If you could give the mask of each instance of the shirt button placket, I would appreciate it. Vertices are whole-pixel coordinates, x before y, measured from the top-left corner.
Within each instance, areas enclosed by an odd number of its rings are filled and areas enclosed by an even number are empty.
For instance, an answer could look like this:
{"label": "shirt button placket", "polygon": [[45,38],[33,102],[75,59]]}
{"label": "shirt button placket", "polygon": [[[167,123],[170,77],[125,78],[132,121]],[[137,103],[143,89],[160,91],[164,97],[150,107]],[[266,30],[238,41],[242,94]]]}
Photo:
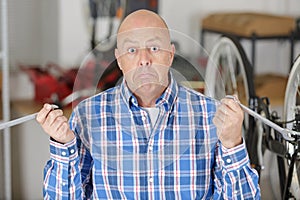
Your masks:
{"label": "shirt button placket", "polygon": [[150,144],[148,148],[150,153],[151,152],[153,151],[153,146],[151,145]]}
{"label": "shirt button placket", "polygon": [[153,177],[150,177],[149,180],[150,183],[153,183]]}
{"label": "shirt button placket", "polygon": [[144,123],[148,122],[147,121],[147,112],[143,110],[141,110],[141,119],[143,122]]}
{"label": "shirt button placket", "polygon": [[151,193],[153,192],[154,188],[154,179],[153,175],[154,177],[153,171],[154,173],[154,163],[152,162],[156,162],[152,159],[156,159],[153,156],[153,138],[150,137],[148,144],[148,164],[149,162],[148,169],[148,192]]}

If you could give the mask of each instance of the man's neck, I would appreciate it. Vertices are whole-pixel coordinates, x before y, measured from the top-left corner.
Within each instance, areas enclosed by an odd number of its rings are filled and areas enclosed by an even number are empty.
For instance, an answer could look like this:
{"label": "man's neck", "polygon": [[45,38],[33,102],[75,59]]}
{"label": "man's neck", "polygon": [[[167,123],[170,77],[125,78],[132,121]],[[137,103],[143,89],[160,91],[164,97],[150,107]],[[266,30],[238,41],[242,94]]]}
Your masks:
{"label": "man's neck", "polygon": [[151,99],[145,98],[143,98],[137,97],[138,102],[139,106],[144,107],[155,107],[155,104],[158,97],[156,99],[156,97]]}
{"label": "man's neck", "polygon": [[139,106],[144,107],[155,107],[156,101],[162,94],[165,91],[166,87],[161,86],[157,86],[154,88],[141,88],[137,90],[136,91],[134,94],[136,96]]}

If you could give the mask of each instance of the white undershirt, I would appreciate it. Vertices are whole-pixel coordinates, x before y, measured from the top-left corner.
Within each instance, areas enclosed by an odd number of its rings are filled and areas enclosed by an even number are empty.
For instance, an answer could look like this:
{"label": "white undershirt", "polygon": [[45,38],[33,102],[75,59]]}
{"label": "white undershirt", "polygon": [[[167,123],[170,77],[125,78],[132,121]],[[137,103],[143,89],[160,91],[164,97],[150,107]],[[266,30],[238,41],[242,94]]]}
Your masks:
{"label": "white undershirt", "polygon": [[143,109],[145,109],[148,113],[150,116],[151,123],[152,129],[156,123],[157,119],[159,115],[159,110],[160,112],[159,108],[155,107],[143,107]]}

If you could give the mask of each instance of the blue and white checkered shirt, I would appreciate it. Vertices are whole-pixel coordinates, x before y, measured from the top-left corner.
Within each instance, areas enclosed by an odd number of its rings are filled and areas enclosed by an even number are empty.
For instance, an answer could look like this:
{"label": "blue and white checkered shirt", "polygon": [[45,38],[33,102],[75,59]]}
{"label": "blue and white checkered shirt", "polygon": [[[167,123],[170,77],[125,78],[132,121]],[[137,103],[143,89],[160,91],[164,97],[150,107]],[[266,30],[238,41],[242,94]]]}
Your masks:
{"label": "blue and white checkered shirt", "polygon": [[152,128],[149,114],[138,105],[137,100],[129,90],[124,81],[121,85],[84,100],[74,110],[70,119],[70,126],[77,138],[65,145],[50,141],[51,160],[47,163],[44,173],[44,199],[51,199],[201,199],[260,199],[260,193],[257,173],[250,167],[247,153],[244,143],[232,149],[227,149],[221,145],[217,137],[216,128],[212,122],[216,107],[215,101],[187,88],[180,86],[171,78],[170,84],[160,98],[156,100],[156,105],[160,110],[156,124]]}

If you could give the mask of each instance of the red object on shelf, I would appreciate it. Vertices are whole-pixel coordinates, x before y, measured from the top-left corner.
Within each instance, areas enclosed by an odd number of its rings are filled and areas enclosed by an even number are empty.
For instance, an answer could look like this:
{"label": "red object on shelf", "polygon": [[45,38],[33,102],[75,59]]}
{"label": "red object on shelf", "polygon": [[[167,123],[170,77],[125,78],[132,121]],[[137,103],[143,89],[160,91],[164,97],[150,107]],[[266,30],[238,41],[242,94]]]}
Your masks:
{"label": "red object on shelf", "polygon": [[[122,76],[122,73],[117,65],[116,59],[111,63],[101,62],[97,64],[96,61],[91,59],[85,65],[80,68],[65,69],[58,65],[54,63],[49,63],[45,65],[45,67],[38,65],[19,65],[21,69],[28,75],[30,79],[34,84],[35,92],[34,101],[42,103],[61,103],[64,99],[66,97],[71,94],[75,91],[94,88],[100,89],[102,91],[115,86]],[[81,97],[80,100],[81,100],[87,97]]]}
{"label": "red object on shelf", "polygon": [[[71,94],[73,87],[73,83],[72,85],[73,80],[69,80],[70,78],[70,77],[66,77],[64,78],[60,77],[56,77],[48,71],[50,70],[49,66],[45,69],[41,68],[41,66],[27,66],[21,65],[20,68],[29,75],[30,79],[34,84],[34,88],[35,92],[34,100],[37,102],[44,103],[52,103],[57,100],[60,101],[70,94]],[[70,79],[75,79],[76,75],[77,74]]]}

